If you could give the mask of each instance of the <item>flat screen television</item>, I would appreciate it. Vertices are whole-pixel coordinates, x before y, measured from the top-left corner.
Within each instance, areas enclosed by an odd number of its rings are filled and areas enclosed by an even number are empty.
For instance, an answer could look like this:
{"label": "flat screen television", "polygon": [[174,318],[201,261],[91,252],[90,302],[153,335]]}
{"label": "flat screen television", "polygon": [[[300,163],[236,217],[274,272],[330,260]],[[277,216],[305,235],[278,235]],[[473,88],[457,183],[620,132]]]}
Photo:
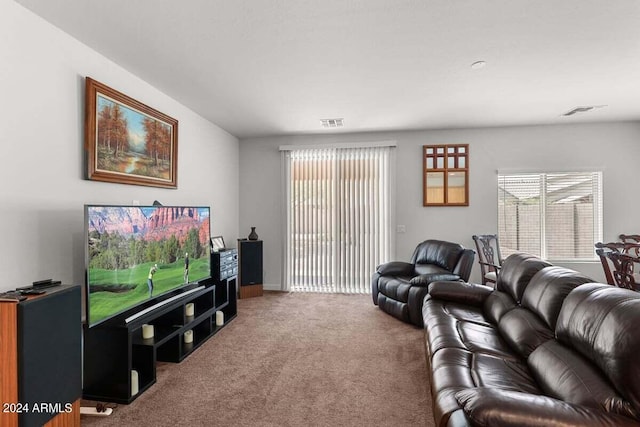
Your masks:
{"label": "flat screen television", "polygon": [[187,285],[197,284],[210,277],[210,207],[187,206],[125,206],[85,205],[86,269],[86,291],[87,323],[91,327],[142,305],[146,306]]}

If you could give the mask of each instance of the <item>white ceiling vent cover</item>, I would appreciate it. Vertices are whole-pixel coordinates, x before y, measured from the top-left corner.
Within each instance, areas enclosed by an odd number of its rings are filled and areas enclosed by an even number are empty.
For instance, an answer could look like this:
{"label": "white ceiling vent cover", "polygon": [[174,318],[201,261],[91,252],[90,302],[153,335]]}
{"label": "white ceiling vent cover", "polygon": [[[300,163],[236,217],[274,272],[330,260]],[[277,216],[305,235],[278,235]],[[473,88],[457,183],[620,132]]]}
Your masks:
{"label": "white ceiling vent cover", "polygon": [[608,106],[606,105],[597,105],[593,106],[582,106],[576,107],[564,113],[564,114],[561,115],[567,117],[580,113],[585,113],[593,110],[603,108]]}
{"label": "white ceiling vent cover", "polygon": [[337,128],[342,127],[344,126],[344,122],[343,118],[337,118],[333,119],[320,119],[322,127],[327,128]]}

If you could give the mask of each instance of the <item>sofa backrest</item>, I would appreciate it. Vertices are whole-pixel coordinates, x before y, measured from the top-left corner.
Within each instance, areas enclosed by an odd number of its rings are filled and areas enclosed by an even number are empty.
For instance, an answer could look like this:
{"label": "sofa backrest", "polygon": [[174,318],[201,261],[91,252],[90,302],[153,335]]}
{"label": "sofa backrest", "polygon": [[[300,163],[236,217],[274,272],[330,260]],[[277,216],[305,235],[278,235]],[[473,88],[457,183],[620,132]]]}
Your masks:
{"label": "sofa backrest", "polygon": [[484,308],[484,313],[487,318],[494,323],[498,324],[502,316],[506,313],[519,305],[525,289],[535,274],[542,269],[552,265],[533,255],[522,253],[515,253],[506,258],[503,262],[498,278],[496,289],[485,301]]}
{"label": "sofa backrest", "polygon": [[424,241],[417,246],[412,256],[411,263],[416,264],[433,264],[445,269],[448,271],[453,272],[464,249],[460,244],[433,239]]}
{"label": "sofa backrest", "polygon": [[521,304],[505,313],[500,319],[498,325],[503,337],[522,357],[527,358],[538,347],[547,341],[554,338],[556,321],[564,300],[571,290],[584,283],[592,282],[593,280],[573,270],[557,266],[549,266],[540,270],[533,276],[524,290]]}
{"label": "sofa backrest", "polygon": [[573,270],[558,266],[550,266],[542,269],[533,277],[523,293],[521,306],[537,314],[545,323],[548,328],[555,332],[557,319],[564,301],[568,294],[578,286],[587,283],[593,282],[593,279]]}
{"label": "sofa backrest", "polygon": [[516,303],[520,304],[525,289],[535,274],[542,269],[552,265],[534,255],[523,253],[514,253],[505,259],[499,272],[496,289],[507,293],[513,298]]}
{"label": "sofa backrest", "polygon": [[559,315],[556,327],[556,337],[561,344],[574,350],[587,360],[596,365],[617,391],[622,396],[632,404],[637,414],[640,409],[640,293],[629,290],[601,284],[585,284],[572,291],[566,298]]}

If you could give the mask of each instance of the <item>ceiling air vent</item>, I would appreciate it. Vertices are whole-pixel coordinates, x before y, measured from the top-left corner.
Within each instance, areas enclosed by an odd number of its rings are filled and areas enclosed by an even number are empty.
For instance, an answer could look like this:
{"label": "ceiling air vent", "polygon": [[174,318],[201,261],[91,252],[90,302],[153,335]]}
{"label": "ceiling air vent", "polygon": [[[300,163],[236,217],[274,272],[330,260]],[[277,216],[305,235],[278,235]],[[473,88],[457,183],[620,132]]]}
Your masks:
{"label": "ceiling air vent", "polygon": [[594,106],[582,106],[576,107],[569,111],[568,111],[561,115],[567,117],[580,113],[585,113],[593,110],[596,109],[607,107],[607,105],[596,105]]}
{"label": "ceiling air vent", "polygon": [[320,119],[322,127],[327,128],[337,128],[342,127],[344,126],[343,119],[344,118],[337,118],[333,119]]}

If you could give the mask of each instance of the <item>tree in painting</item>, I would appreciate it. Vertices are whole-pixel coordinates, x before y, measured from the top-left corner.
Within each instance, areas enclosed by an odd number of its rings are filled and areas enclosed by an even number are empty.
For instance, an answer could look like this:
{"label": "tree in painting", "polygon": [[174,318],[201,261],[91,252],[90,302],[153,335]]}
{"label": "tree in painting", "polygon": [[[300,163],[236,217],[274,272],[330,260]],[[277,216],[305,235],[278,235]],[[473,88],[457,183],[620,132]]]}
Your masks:
{"label": "tree in painting", "polygon": [[156,120],[148,118],[144,118],[143,124],[146,134],[146,140],[145,138],[147,152],[154,161],[154,166],[158,166],[162,163],[168,161],[168,156],[170,151],[171,141],[171,130],[168,126]]}
{"label": "tree in painting", "polygon": [[97,130],[97,168],[102,170],[167,180],[171,179],[171,155],[172,133],[171,126],[112,100],[98,95]]}

